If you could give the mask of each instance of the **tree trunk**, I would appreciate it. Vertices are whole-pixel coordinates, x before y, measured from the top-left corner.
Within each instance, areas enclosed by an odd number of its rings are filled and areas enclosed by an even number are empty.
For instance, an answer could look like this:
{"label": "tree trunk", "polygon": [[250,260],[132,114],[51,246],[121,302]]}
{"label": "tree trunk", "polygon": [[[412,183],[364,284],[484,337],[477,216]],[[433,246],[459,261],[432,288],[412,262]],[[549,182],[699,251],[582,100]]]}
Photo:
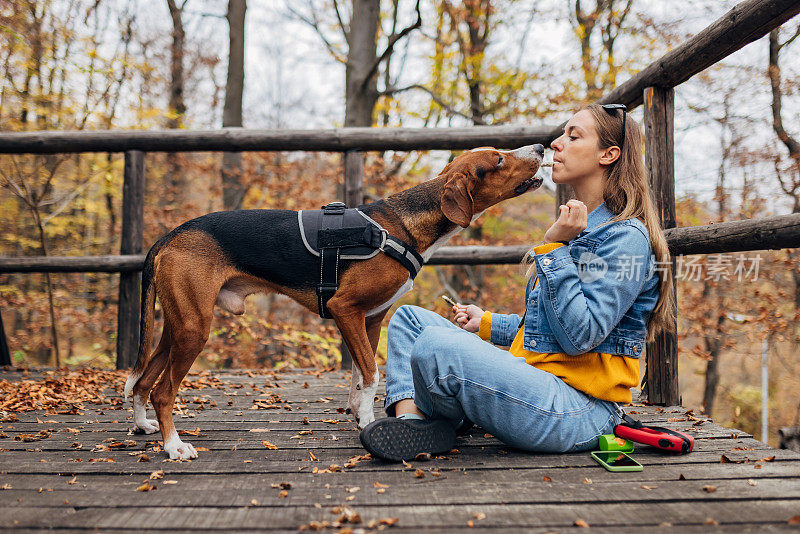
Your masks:
{"label": "tree trunk", "polygon": [[352,17],[346,37],[349,47],[345,76],[345,126],[371,126],[373,114],[379,95],[377,88],[377,70],[371,70],[372,65],[377,61],[377,48],[376,39],[380,13],[380,0],[354,0]]}
{"label": "tree trunk", "polygon": [[[170,15],[172,23],[172,41],[170,51],[171,57],[169,90],[168,115],[166,123],[167,128],[174,129],[182,127],[186,111],[184,97],[185,75],[183,59],[184,59],[185,33],[182,18],[182,8],[177,7],[175,0],[167,0]],[[161,197],[161,207],[165,207],[175,203],[181,196],[183,183],[177,154],[169,153],[167,157],[167,177],[165,185],[166,194]]]}
{"label": "tree trunk", "polygon": [[[243,126],[242,108],[244,76],[244,52],[246,0],[229,0],[227,16],[229,27],[229,56],[224,107],[223,112],[223,127],[239,127]],[[226,210],[240,209],[247,189],[242,182],[241,152],[224,152],[221,172],[223,195],[223,205]]]}

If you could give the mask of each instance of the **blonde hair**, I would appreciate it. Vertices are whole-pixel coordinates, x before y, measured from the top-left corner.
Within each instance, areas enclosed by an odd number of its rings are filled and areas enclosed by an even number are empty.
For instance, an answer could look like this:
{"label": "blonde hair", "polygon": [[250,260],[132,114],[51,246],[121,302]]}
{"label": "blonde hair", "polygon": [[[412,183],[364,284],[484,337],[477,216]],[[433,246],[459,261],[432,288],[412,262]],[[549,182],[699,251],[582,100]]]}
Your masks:
{"label": "blonde hair", "polygon": [[[653,342],[657,333],[674,331],[676,302],[672,273],[672,259],[653,199],[643,158],[643,137],[639,124],[628,115],[626,119],[622,152],[619,158],[608,167],[602,193],[605,205],[614,216],[607,223],[635,218],[639,219],[647,229],[654,255],[659,267],[656,273],[659,277],[659,298],[648,320],[646,342]],[[598,136],[598,144],[601,149],[621,145],[618,141],[623,138],[622,110],[611,110],[613,114],[595,103],[583,107],[592,114]],[[533,255],[532,251],[525,256],[528,262]],[[536,266],[532,265],[528,272],[529,277]]]}

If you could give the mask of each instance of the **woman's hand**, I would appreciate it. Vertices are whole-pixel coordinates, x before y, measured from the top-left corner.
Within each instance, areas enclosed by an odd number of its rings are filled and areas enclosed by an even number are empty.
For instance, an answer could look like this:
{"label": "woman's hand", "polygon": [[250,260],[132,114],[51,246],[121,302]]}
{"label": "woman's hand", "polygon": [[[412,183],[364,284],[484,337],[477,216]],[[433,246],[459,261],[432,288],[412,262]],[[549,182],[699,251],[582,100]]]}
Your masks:
{"label": "woman's hand", "polygon": [[559,215],[556,221],[546,232],[544,238],[545,243],[561,241],[569,241],[586,229],[587,225],[588,211],[586,205],[582,202],[575,199],[571,199],[565,205],[561,205],[559,209]]}
{"label": "woman's hand", "polygon": [[484,313],[482,309],[474,305],[457,305],[452,307],[452,309],[455,315],[454,320],[464,330],[474,333],[478,331],[481,319]]}

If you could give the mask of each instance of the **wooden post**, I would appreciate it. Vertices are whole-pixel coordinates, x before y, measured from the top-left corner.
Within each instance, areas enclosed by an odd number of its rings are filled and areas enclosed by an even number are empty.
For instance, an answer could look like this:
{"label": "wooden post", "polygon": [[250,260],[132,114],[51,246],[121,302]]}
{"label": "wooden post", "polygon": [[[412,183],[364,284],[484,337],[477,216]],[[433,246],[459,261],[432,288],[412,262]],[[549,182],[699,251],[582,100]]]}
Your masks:
{"label": "wooden post", "polygon": [[[646,87],[643,94],[644,114],[646,166],[650,174],[651,190],[662,228],[674,228],[676,224],[674,173],[674,88]],[[646,345],[646,384],[644,392],[649,402],[662,405],[675,405],[680,404],[678,381],[677,331],[658,334],[655,341]],[[673,256],[672,265],[673,289],[676,296],[675,259]]]}
{"label": "wooden post", "polygon": [[556,219],[559,215],[559,206],[566,204],[567,201],[575,197],[573,188],[569,185],[565,184],[556,184],[556,192],[555,215]]}
{"label": "wooden post", "polygon": [[2,319],[2,313],[0,313],[0,366],[11,366],[11,359],[3,324]]}
{"label": "wooden post", "polygon": [[[141,151],[125,151],[125,155],[122,210],[121,254],[141,254],[143,246],[145,176],[144,160],[146,154]],[[126,369],[132,367],[137,356],[139,341],[140,299],[141,286],[141,271],[120,273],[118,315],[117,350],[116,369]]]}
{"label": "wooden post", "polygon": [[[344,156],[344,201],[348,208],[353,208],[363,203],[363,153],[357,150],[348,150]],[[346,369],[352,366],[352,357],[345,342],[342,340],[340,348],[342,359],[341,369]]]}

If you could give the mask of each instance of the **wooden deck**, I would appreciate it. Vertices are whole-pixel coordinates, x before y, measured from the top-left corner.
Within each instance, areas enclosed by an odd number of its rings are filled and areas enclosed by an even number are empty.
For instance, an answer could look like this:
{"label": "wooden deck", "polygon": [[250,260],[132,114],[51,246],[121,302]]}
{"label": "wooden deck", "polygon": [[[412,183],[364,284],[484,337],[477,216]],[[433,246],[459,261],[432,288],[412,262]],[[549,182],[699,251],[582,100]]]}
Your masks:
{"label": "wooden deck", "polygon": [[[681,408],[629,407],[639,418],[695,434],[696,451],[684,456],[669,456],[641,448],[632,454],[645,468],[640,473],[608,473],[586,454],[538,455],[511,450],[479,428],[458,441],[457,451],[437,459],[394,465],[363,457],[354,423],[343,412],[349,383],[345,373],[291,371],[277,374],[237,371],[189,376],[188,382],[200,388],[181,388],[181,414],[175,424],[200,451],[196,461],[170,462],[157,449],[157,436],[128,435],[131,411],[119,402],[120,379],[101,406],[87,403],[80,414],[48,414],[39,410],[3,415],[0,446],[0,529],[116,532],[169,530],[188,531],[287,531],[318,528],[329,531],[426,530],[457,532],[469,527],[533,531],[563,531],[583,524],[627,533],[668,523],[682,531],[704,531],[715,528],[735,532],[794,529],[800,517],[800,453],[771,449],[743,432],[722,428]],[[1,371],[0,380],[41,379],[41,374]],[[18,437],[40,433],[44,439],[28,442]]]}

